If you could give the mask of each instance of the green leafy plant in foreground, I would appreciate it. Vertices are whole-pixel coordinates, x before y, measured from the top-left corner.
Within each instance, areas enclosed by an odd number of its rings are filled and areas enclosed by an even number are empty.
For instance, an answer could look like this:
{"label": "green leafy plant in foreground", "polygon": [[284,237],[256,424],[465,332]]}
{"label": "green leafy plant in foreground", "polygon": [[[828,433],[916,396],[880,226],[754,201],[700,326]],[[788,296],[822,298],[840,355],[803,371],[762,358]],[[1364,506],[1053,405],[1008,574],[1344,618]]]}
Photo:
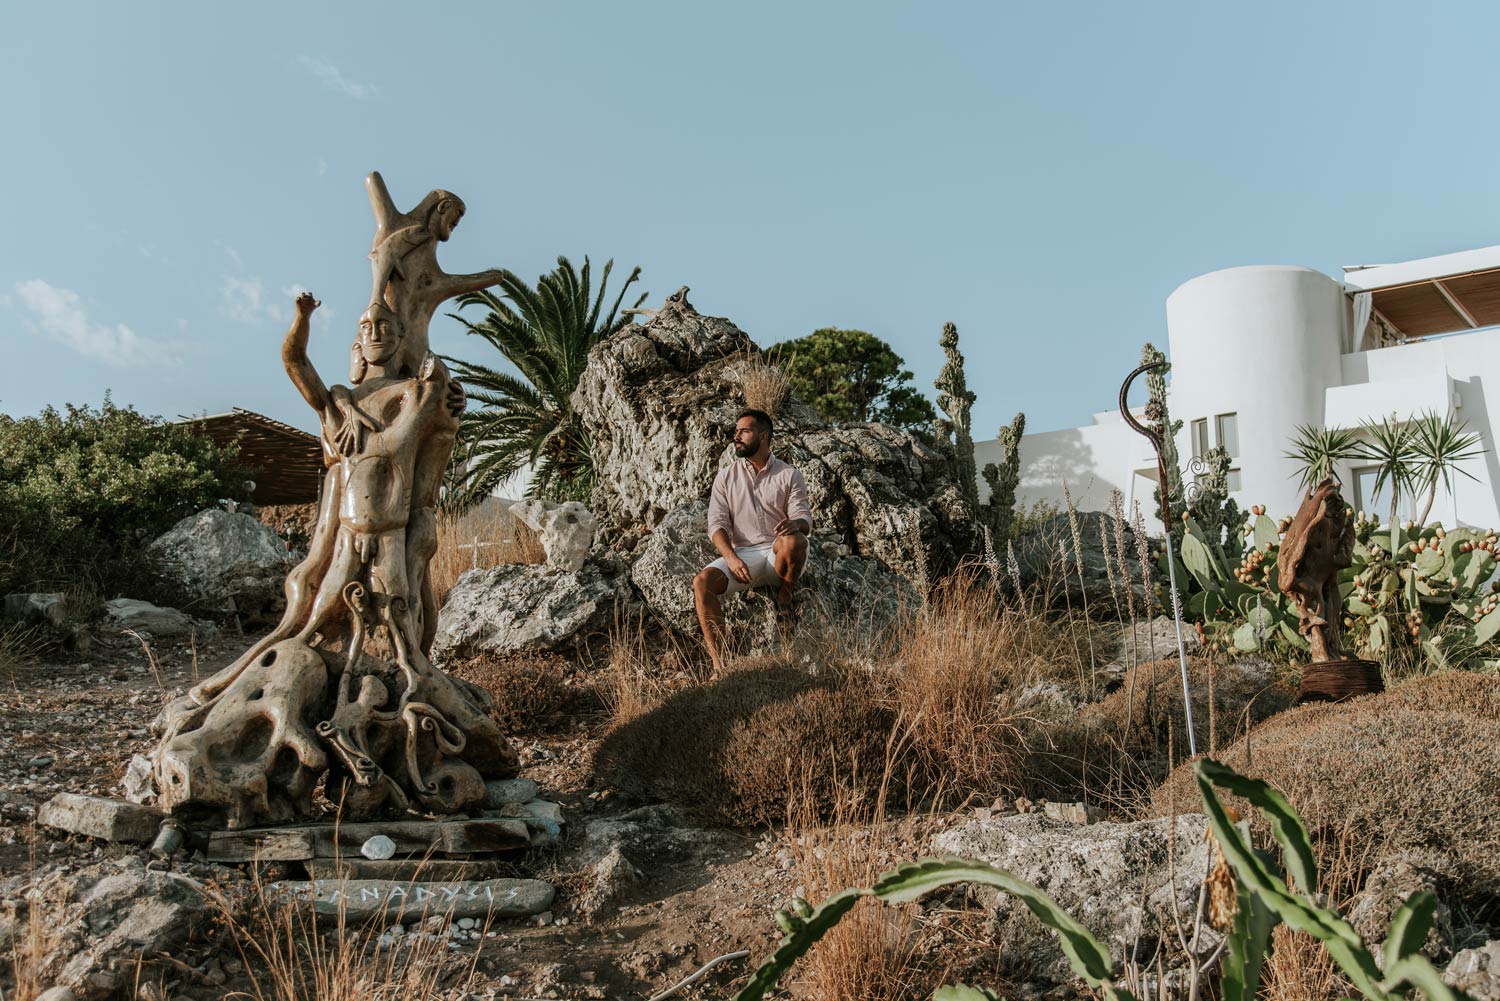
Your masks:
{"label": "green leafy plant in foreground", "polygon": [[[1432,1001],[1463,1001],[1469,996],[1444,984],[1437,970],[1419,951],[1433,925],[1437,899],[1427,890],[1413,895],[1393,916],[1385,944],[1383,972],[1356,931],[1331,908],[1314,899],[1319,875],[1311,840],[1303,821],[1284,796],[1265,782],[1246,777],[1210,759],[1200,759],[1194,769],[1211,828],[1236,881],[1237,909],[1227,940],[1219,986],[1223,1001],[1254,1001],[1274,928],[1282,922],[1319,940],[1353,986],[1370,1001],[1397,1001],[1414,987]],[[821,937],[865,897],[899,905],[953,882],[990,885],[1019,899],[1036,917],[1056,932],[1073,971],[1110,1001],[1134,1001],[1134,995],[1114,982],[1115,964],[1108,950],[1083,926],[1040,889],[1003,870],[978,862],[955,858],[933,858],[905,864],[881,876],[872,887],[846,889],[814,907],[799,898],[775,917],[786,934],[776,950],[754,973],[734,1001],[759,1001]],[[1281,850],[1281,871],[1252,847],[1245,831],[1232,821],[1215,788],[1243,798],[1264,815]],[[998,1001],[998,995],[984,989],[959,985],[939,988],[933,1001]]]}

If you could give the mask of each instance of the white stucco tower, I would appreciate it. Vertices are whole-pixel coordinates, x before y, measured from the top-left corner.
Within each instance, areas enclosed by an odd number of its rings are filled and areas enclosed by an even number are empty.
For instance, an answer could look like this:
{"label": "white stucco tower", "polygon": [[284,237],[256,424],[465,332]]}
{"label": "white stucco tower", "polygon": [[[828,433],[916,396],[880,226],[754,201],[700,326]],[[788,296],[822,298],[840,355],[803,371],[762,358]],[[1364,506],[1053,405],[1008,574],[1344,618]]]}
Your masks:
{"label": "white stucco tower", "polygon": [[[1282,454],[1289,448],[1288,430],[1302,424],[1323,425],[1326,390],[1341,383],[1341,355],[1349,322],[1349,305],[1342,284],[1319,272],[1298,266],[1249,266],[1220,270],[1186,281],[1171,294],[1166,302],[1171,369],[1169,398],[1172,416],[1185,422],[1177,443],[1184,468],[1190,457],[1220,444],[1229,449],[1234,460],[1230,486],[1242,503],[1264,502],[1273,516],[1294,513],[1301,498],[1297,465]],[[1241,484],[1255,484],[1252,492],[1241,492]]]}

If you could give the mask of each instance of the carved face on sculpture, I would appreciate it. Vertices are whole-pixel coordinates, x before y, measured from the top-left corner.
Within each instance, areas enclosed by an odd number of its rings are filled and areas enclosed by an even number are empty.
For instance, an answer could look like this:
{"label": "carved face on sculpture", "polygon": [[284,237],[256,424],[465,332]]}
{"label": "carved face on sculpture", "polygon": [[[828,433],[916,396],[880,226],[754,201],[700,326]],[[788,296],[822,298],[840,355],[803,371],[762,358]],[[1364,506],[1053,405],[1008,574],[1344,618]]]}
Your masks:
{"label": "carved face on sculpture", "polygon": [[383,366],[398,354],[403,337],[393,313],[380,302],[370,306],[360,318],[357,343],[358,353],[368,365]]}
{"label": "carved face on sculpture", "polygon": [[456,195],[444,192],[442,197],[434,208],[428,226],[439,241],[447,241],[466,210],[464,204]]}

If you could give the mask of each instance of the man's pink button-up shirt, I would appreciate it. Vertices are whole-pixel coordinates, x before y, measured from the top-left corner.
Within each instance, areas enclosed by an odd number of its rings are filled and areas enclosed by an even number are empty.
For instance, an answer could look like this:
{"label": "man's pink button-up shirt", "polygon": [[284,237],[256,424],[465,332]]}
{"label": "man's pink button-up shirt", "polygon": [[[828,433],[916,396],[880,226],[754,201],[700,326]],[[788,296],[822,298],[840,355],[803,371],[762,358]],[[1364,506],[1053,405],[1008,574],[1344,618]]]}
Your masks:
{"label": "man's pink button-up shirt", "polygon": [[739,548],[767,543],[775,540],[775,526],[783,520],[804,520],[810,529],[813,523],[804,478],[800,471],[772,455],[762,470],[757,471],[749,459],[740,458],[717,474],[711,491],[707,520],[708,533],[711,539],[721,529],[728,532],[732,547]]}

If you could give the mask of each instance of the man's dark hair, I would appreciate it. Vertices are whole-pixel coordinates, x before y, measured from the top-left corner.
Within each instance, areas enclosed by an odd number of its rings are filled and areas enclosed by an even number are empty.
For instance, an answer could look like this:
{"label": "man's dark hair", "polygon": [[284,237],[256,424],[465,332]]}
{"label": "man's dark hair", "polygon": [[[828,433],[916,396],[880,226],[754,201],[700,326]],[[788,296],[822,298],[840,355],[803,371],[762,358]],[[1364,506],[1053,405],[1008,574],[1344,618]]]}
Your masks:
{"label": "man's dark hair", "polygon": [[753,408],[746,408],[738,414],[736,421],[748,417],[754,419],[760,431],[770,434],[773,429],[773,422],[769,414],[762,410]]}

